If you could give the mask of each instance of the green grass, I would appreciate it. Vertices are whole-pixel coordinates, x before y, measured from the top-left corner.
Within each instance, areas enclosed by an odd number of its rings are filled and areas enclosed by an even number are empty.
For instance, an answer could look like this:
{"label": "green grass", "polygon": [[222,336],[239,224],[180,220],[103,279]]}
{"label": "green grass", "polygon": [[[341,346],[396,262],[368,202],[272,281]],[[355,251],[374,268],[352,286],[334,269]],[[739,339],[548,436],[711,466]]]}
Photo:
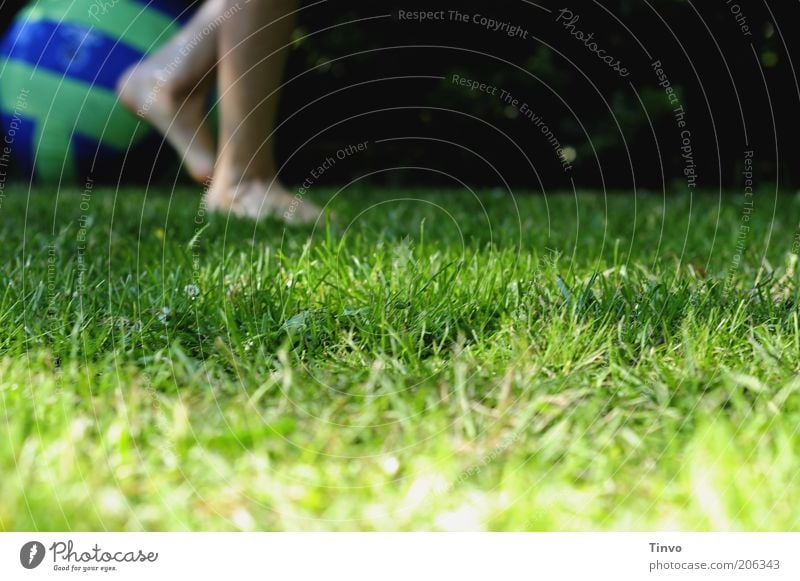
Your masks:
{"label": "green grass", "polygon": [[95,191],[82,202],[81,192],[9,189],[0,209],[0,530],[122,530],[400,530],[478,528],[497,530],[719,529],[800,530],[800,350],[796,229],[800,218],[800,198],[761,193],[750,218],[740,197],[580,196],[519,196],[515,202],[491,192],[479,202],[464,192],[350,190],[332,201],[337,220],[316,230],[204,216],[195,191]]}

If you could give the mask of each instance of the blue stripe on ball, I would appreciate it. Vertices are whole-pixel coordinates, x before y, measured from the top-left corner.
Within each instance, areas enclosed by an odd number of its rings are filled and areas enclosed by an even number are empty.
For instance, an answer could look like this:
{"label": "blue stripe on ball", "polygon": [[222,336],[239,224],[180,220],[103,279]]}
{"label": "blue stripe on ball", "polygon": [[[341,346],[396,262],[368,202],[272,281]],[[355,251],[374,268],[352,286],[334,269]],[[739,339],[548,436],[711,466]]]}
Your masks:
{"label": "blue stripe on ball", "polygon": [[11,112],[1,111],[0,115],[4,136],[3,140],[6,144],[10,143],[12,148],[11,163],[15,169],[23,174],[26,179],[34,179],[34,167],[33,163],[35,143],[34,143],[36,120],[17,114],[16,116]]}
{"label": "blue stripe on ball", "polygon": [[[13,26],[8,37],[16,39],[16,45],[12,42],[4,43],[0,52],[3,56],[70,77],[97,86],[113,91],[115,87],[121,71],[127,69],[130,64],[138,61],[143,57],[141,53],[116,39],[78,25],[48,21],[40,21],[29,23],[19,19]],[[50,44],[48,50],[42,49]],[[102,64],[100,71],[96,68]]]}

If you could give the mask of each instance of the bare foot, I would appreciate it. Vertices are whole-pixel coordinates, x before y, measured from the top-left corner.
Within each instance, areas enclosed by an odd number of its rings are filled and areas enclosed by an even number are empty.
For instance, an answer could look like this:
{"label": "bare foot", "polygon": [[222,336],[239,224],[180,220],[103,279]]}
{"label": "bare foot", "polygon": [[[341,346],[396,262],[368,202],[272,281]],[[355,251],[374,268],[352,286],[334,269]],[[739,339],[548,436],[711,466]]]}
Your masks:
{"label": "bare foot", "polygon": [[192,178],[201,183],[206,183],[213,175],[215,159],[215,149],[212,133],[208,125],[204,120],[207,112],[204,91],[198,91],[182,94],[171,86],[166,73],[144,63],[133,66],[123,74],[117,86],[117,93],[122,104],[140,118],[148,122],[158,130],[177,151]]}
{"label": "bare foot", "polygon": [[298,195],[294,195],[278,182],[253,181],[243,181],[233,187],[226,188],[213,184],[206,196],[206,203],[210,209],[222,212],[230,212],[239,216],[252,218],[257,220],[264,217],[269,216],[282,220],[289,224],[306,224],[315,222],[321,217],[322,212],[320,208]]}

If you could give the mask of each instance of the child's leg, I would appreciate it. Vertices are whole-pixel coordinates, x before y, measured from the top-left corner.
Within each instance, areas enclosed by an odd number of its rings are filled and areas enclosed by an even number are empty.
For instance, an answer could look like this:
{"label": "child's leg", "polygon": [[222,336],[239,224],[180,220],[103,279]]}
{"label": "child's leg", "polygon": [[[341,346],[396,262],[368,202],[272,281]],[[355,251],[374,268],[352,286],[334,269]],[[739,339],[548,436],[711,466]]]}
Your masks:
{"label": "child's leg", "polygon": [[124,73],[117,87],[121,102],[133,112],[156,127],[178,152],[193,178],[205,184],[213,174],[215,153],[212,132],[204,120],[207,113],[207,100],[213,79],[212,72],[216,64],[219,31],[227,0],[207,0],[197,13],[177,35],[153,54]]}
{"label": "child's leg", "polygon": [[224,21],[220,30],[218,76],[221,119],[218,154],[213,183],[207,198],[210,207],[256,218],[271,214],[293,222],[309,221],[319,217],[319,210],[311,204],[294,198],[277,180],[273,132],[283,71],[294,23],[293,13],[297,7],[297,0],[258,0],[243,4],[236,0],[228,0],[228,12],[239,9],[234,16]]}

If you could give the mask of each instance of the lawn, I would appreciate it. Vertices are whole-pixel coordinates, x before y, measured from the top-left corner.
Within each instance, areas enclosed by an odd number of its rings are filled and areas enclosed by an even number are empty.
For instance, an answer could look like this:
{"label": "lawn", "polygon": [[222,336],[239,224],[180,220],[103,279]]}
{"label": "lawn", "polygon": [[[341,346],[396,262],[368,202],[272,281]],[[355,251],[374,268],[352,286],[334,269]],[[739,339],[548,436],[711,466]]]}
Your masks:
{"label": "lawn", "polygon": [[208,216],[192,190],[34,190],[8,188],[0,205],[0,530],[642,530],[800,530],[800,365],[798,239],[800,196],[759,193],[752,214],[740,195],[578,195],[509,195],[420,190],[315,192],[317,201],[331,198],[335,217],[314,230]]}

